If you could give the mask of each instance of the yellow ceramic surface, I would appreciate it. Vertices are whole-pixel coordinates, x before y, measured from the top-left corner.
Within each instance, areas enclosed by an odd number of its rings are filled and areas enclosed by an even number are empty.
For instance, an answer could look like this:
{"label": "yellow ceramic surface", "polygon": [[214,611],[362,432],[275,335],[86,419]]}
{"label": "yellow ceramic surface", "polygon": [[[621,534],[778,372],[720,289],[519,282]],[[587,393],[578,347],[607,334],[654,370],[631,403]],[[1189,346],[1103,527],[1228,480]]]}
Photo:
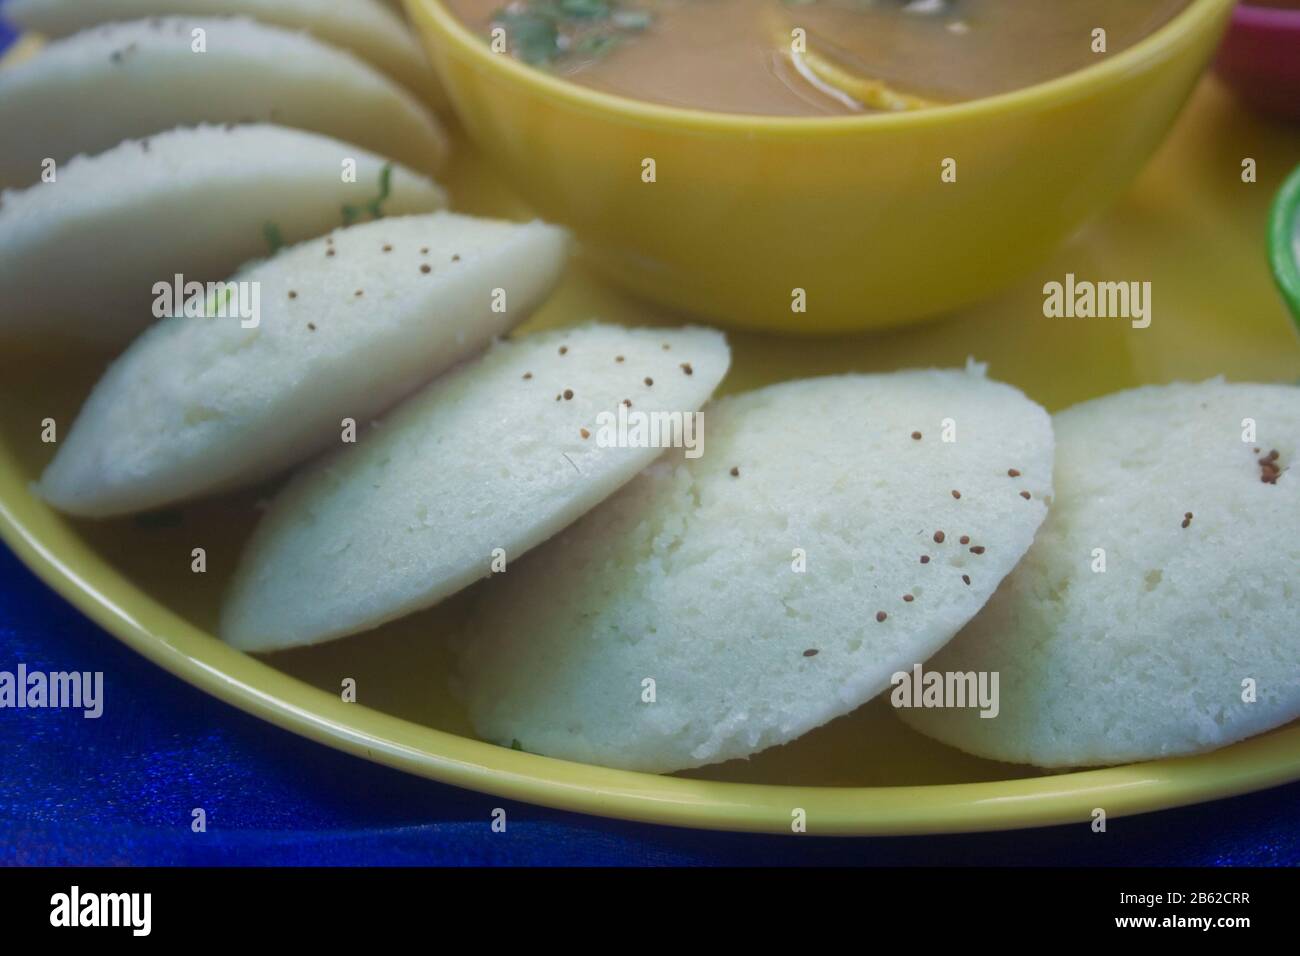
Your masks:
{"label": "yellow ceramic surface", "polygon": [[[510,798],[597,814],[680,825],[789,833],[793,807],[806,810],[810,834],[924,833],[1089,822],[1096,806],[1116,816],[1228,795],[1300,778],[1300,725],[1286,728],[1206,756],[1055,776],[967,756],[914,734],[878,702],[757,758],[665,777],[596,768],[495,747],[469,738],[465,716],[448,695],[446,638],[464,623],[461,599],[366,635],[259,660],[233,650],[211,636],[219,599],[266,489],[194,506],[162,518],[94,523],[65,520],[32,497],[27,488],[53,453],[40,439],[43,418],[54,417],[64,432],[104,363],[103,357],[41,354],[35,342],[29,352],[0,354],[0,534],[37,573],[118,638],[186,681],[275,724],[340,749],[424,776]],[[1020,285],[951,321],[878,335],[803,340],[733,332],[734,367],[724,389],[734,391],[800,375],[964,362],[971,353],[1052,409],[1138,383],[1213,376],[1269,381],[1300,377],[1300,346],[1270,279],[1263,241],[1270,197],[1300,155],[1300,132],[1244,117],[1214,80],[1205,80],[1171,137],[1125,199],[1111,213],[1071,239]],[[1085,277],[1152,281],[1153,322],[1139,331],[1120,320],[1043,318],[1041,287],[1069,271]],[[553,300],[525,329],[567,324],[595,316],[631,324],[671,320],[623,296],[575,263]],[[462,143],[449,182],[455,206],[471,213],[528,215]],[[208,573],[190,573],[190,550],[207,548]],[[358,703],[342,703],[339,691],[344,677],[357,680]],[[1258,183],[1241,182],[1242,157],[1257,161]]]}
{"label": "yellow ceramic surface", "polygon": [[[824,333],[891,326],[957,309],[995,292],[1036,265],[1079,225],[1122,193],[1165,134],[1222,34],[1233,0],[1196,0],[1164,28],[1129,49],[1100,57],[1096,65],[1056,80],[1005,95],[915,113],[821,118],[752,117],[676,109],[594,92],[496,54],[435,0],[407,0],[460,120],[484,154],[544,216],[574,227],[592,264],[638,294],[665,305],[711,316],[731,326]],[[940,181],[943,160],[956,160],[957,182]],[[794,289],[806,290],[807,313],[791,312]],[[645,159],[655,160],[655,183],[641,180]]]}

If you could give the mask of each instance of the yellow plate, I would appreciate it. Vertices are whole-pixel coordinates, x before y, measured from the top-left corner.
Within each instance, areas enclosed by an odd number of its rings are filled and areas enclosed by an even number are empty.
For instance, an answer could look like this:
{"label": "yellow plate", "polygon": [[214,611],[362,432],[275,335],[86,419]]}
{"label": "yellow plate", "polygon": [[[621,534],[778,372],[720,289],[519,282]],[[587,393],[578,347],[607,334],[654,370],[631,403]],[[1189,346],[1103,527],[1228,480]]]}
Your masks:
{"label": "yellow plate", "polygon": [[[664,777],[590,767],[495,747],[469,738],[466,720],[445,693],[445,636],[458,626],[464,602],[458,599],[369,635],[259,660],[232,650],[210,635],[221,592],[265,490],[186,509],[168,520],[71,523],[36,501],[26,488],[52,454],[40,440],[42,418],[54,417],[64,430],[104,363],[101,357],[0,355],[0,533],[30,567],[111,633],[170,672],[234,705],[319,742],[424,776],[514,799],[584,812],[677,825],[789,833],[793,808],[803,808],[813,834],[885,834],[983,830],[1088,821],[1094,807],[1117,816],[1220,797],[1300,778],[1300,724],[1204,756],[1054,776],[973,758],[914,735],[878,702],[756,759]],[[1241,115],[1216,81],[1205,80],[1175,131],[1129,196],[1101,221],[1085,229],[1020,287],[954,321],[874,336],[799,341],[732,332],[735,361],[728,392],[802,375],[962,362],[972,353],[1052,410],[1132,384],[1210,377],[1289,381],[1300,375],[1300,347],[1272,286],[1264,250],[1268,200],[1300,153],[1300,133]],[[1041,286],[1069,272],[1082,278],[1152,281],[1153,323],[1141,331],[1122,320],[1044,318]],[[595,281],[578,261],[551,302],[528,329],[599,317],[625,322],[670,321]],[[462,147],[450,183],[457,206],[465,211],[520,215],[523,211]],[[207,548],[208,572],[190,573],[190,550]],[[338,688],[349,676],[357,681],[359,702],[342,703]],[[1242,182],[1242,161],[1257,163],[1258,183]]]}

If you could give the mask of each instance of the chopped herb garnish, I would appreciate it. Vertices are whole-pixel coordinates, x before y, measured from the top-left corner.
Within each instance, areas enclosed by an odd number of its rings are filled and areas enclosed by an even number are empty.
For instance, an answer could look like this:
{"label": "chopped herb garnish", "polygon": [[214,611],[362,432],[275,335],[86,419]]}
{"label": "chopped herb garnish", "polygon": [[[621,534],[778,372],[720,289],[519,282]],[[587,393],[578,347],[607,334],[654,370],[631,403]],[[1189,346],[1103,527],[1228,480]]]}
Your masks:
{"label": "chopped herb garnish", "polygon": [[278,252],[285,245],[279,228],[276,223],[268,221],[263,225],[263,234],[272,255]]}
{"label": "chopped herb garnish", "polygon": [[535,66],[545,66],[570,57],[596,59],[605,55],[625,41],[630,35],[643,32],[653,23],[654,16],[651,11],[629,4],[627,0],[521,0],[494,13],[493,24],[504,29],[511,51],[518,59]]}
{"label": "chopped herb garnish", "polygon": [[588,57],[596,58],[604,55],[624,40],[620,35],[612,33],[597,33],[593,32],[580,37],[572,46],[573,51]]}
{"label": "chopped herb garnish", "polygon": [[560,43],[558,19],[548,14],[530,9],[518,12],[502,11],[496,16],[496,22],[504,28],[516,56],[525,62],[535,66],[548,64],[559,55]]}
{"label": "chopped herb garnish", "polygon": [[360,206],[346,204],[342,206],[342,216],[343,226],[349,226],[355,224],[361,217],[363,213],[369,214],[370,218],[376,220],[384,217],[383,204],[391,195],[391,179],[393,167],[393,163],[385,163],[380,172],[378,195]]}

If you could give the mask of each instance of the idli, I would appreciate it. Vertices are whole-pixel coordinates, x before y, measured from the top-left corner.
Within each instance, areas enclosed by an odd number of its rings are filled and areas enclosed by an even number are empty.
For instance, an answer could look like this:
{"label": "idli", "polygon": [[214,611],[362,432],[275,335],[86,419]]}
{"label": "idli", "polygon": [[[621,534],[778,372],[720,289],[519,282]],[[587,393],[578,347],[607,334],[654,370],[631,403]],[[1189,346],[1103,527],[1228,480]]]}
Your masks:
{"label": "idli", "polygon": [[545,755],[625,769],[663,773],[746,756],[787,741],[858,707],[886,688],[893,674],[928,658],[976,613],[1030,545],[1051,494],[1052,433],[1047,413],[1010,386],[989,380],[972,368],[839,376],[789,382],[719,401],[705,410],[709,436],[706,455],[694,460],[662,459],[556,540],[484,587],[459,668],[459,683],[476,731],[488,740]]}
{"label": "idli", "polygon": [[1281,385],[1235,384],[1216,381],[1135,389],[1084,403],[1056,415],[1056,498],[1032,549],[980,615],[927,666],[934,671],[1000,673],[1000,709],[996,719],[981,719],[969,710],[900,709],[906,722],[939,740],[983,757],[1049,767],[1102,765],[1206,752],[1300,717],[1300,581],[1300,487],[1293,464],[1300,447],[1300,389]]}
{"label": "idli", "polygon": [[293,244],[328,232],[346,219],[433,211],[446,203],[442,190],[430,180],[358,147],[315,134],[267,125],[181,129],[122,144],[98,156],[75,158],[60,171],[57,182],[5,194],[0,209],[0,288],[6,289],[7,305],[0,317],[0,338],[25,337],[120,346],[150,322],[154,283],[180,275],[197,282],[224,279],[249,260],[272,253],[274,243]]}
{"label": "idli", "polygon": [[[369,629],[435,603],[494,571],[499,571],[610,495],[674,442],[682,446],[679,456],[700,446],[691,415],[703,405],[728,369],[729,352],[722,334],[704,329],[635,329],[593,324],[496,343],[486,355],[437,381],[399,407],[355,448],[341,449],[292,481],[273,503],[243,557],[222,614],[220,635],[244,650],[267,651],[313,643]],[[619,408],[631,427],[619,430]]]}
{"label": "idli", "polygon": [[161,16],[246,16],[265,23],[308,32],[323,41],[348,50],[418,94],[437,87],[431,70],[410,29],[393,9],[377,0],[93,0],[9,0],[2,14],[18,27],[54,38],[67,36],[103,23]]}
{"label": "idli", "polygon": [[52,175],[48,160],[61,165],[79,153],[98,153],[128,138],[141,137],[186,124],[266,122],[318,132],[356,144],[425,172],[435,170],[445,151],[445,136],[436,119],[404,89],[350,54],[302,34],[244,19],[200,18],[155,18],[100,26],[50,44],[32,58],[0,74],[0,128],[12,131],[0,156],[0,186],[26,185]]}
{"label": "idli", "polygon": [[442,213],[367,222],[291,248],[245,270],[146,331],[110,368],[91,394],[39,483],[39,492],[58,509],[79,516],[104,517],[153,508],[263,479],[345,437],[345,417],[363,425],[388,405],[522,321],[547,296],[565,261],[568,237],[561,229],[539,222],[522,225]]}

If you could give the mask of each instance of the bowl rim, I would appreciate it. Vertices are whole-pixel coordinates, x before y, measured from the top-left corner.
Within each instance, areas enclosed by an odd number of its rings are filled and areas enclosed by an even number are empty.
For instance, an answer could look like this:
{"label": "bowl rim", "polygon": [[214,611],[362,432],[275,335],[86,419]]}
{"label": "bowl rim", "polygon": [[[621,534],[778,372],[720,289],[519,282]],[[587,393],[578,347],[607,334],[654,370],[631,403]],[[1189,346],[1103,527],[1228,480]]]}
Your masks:
{"label": "bowl rim", "polygon": [[933,126],[956,120],[980,119],[999,112],[1063,101],[1095,87],[1119,81],[1135,72],[1140,66],[1171,55],[1181,43],[1221,16],[1226,24],[1237,0],[1191,0],[1166,23],[1131,46],[1099,62],[1034,85],[991,96],[916,111],[838,116],[793,116],[735,113],[671,106],[600,91],[552,75],[507,56],[493,53],[478,35],[449,10],[443,0],[404,0],[409,14],[428,39],[430,32],[442,35],[481,70],[494,71],[542,95],[589,113],[604,113],[648,125],[704,131],[757,132],[779,136],[803,136],[811,132],[852,133],[866,130]]}
{"label": "bowl rim", "polygon": [[1298,331],[1300,331],[1300,262],[1297,255],[1297,239],[1300,235],[1300,164],[1289,175],[1276,195],[1270,211],[1268,231],[1270,258],[1274,278],[1281,294],[1289,307]]}

